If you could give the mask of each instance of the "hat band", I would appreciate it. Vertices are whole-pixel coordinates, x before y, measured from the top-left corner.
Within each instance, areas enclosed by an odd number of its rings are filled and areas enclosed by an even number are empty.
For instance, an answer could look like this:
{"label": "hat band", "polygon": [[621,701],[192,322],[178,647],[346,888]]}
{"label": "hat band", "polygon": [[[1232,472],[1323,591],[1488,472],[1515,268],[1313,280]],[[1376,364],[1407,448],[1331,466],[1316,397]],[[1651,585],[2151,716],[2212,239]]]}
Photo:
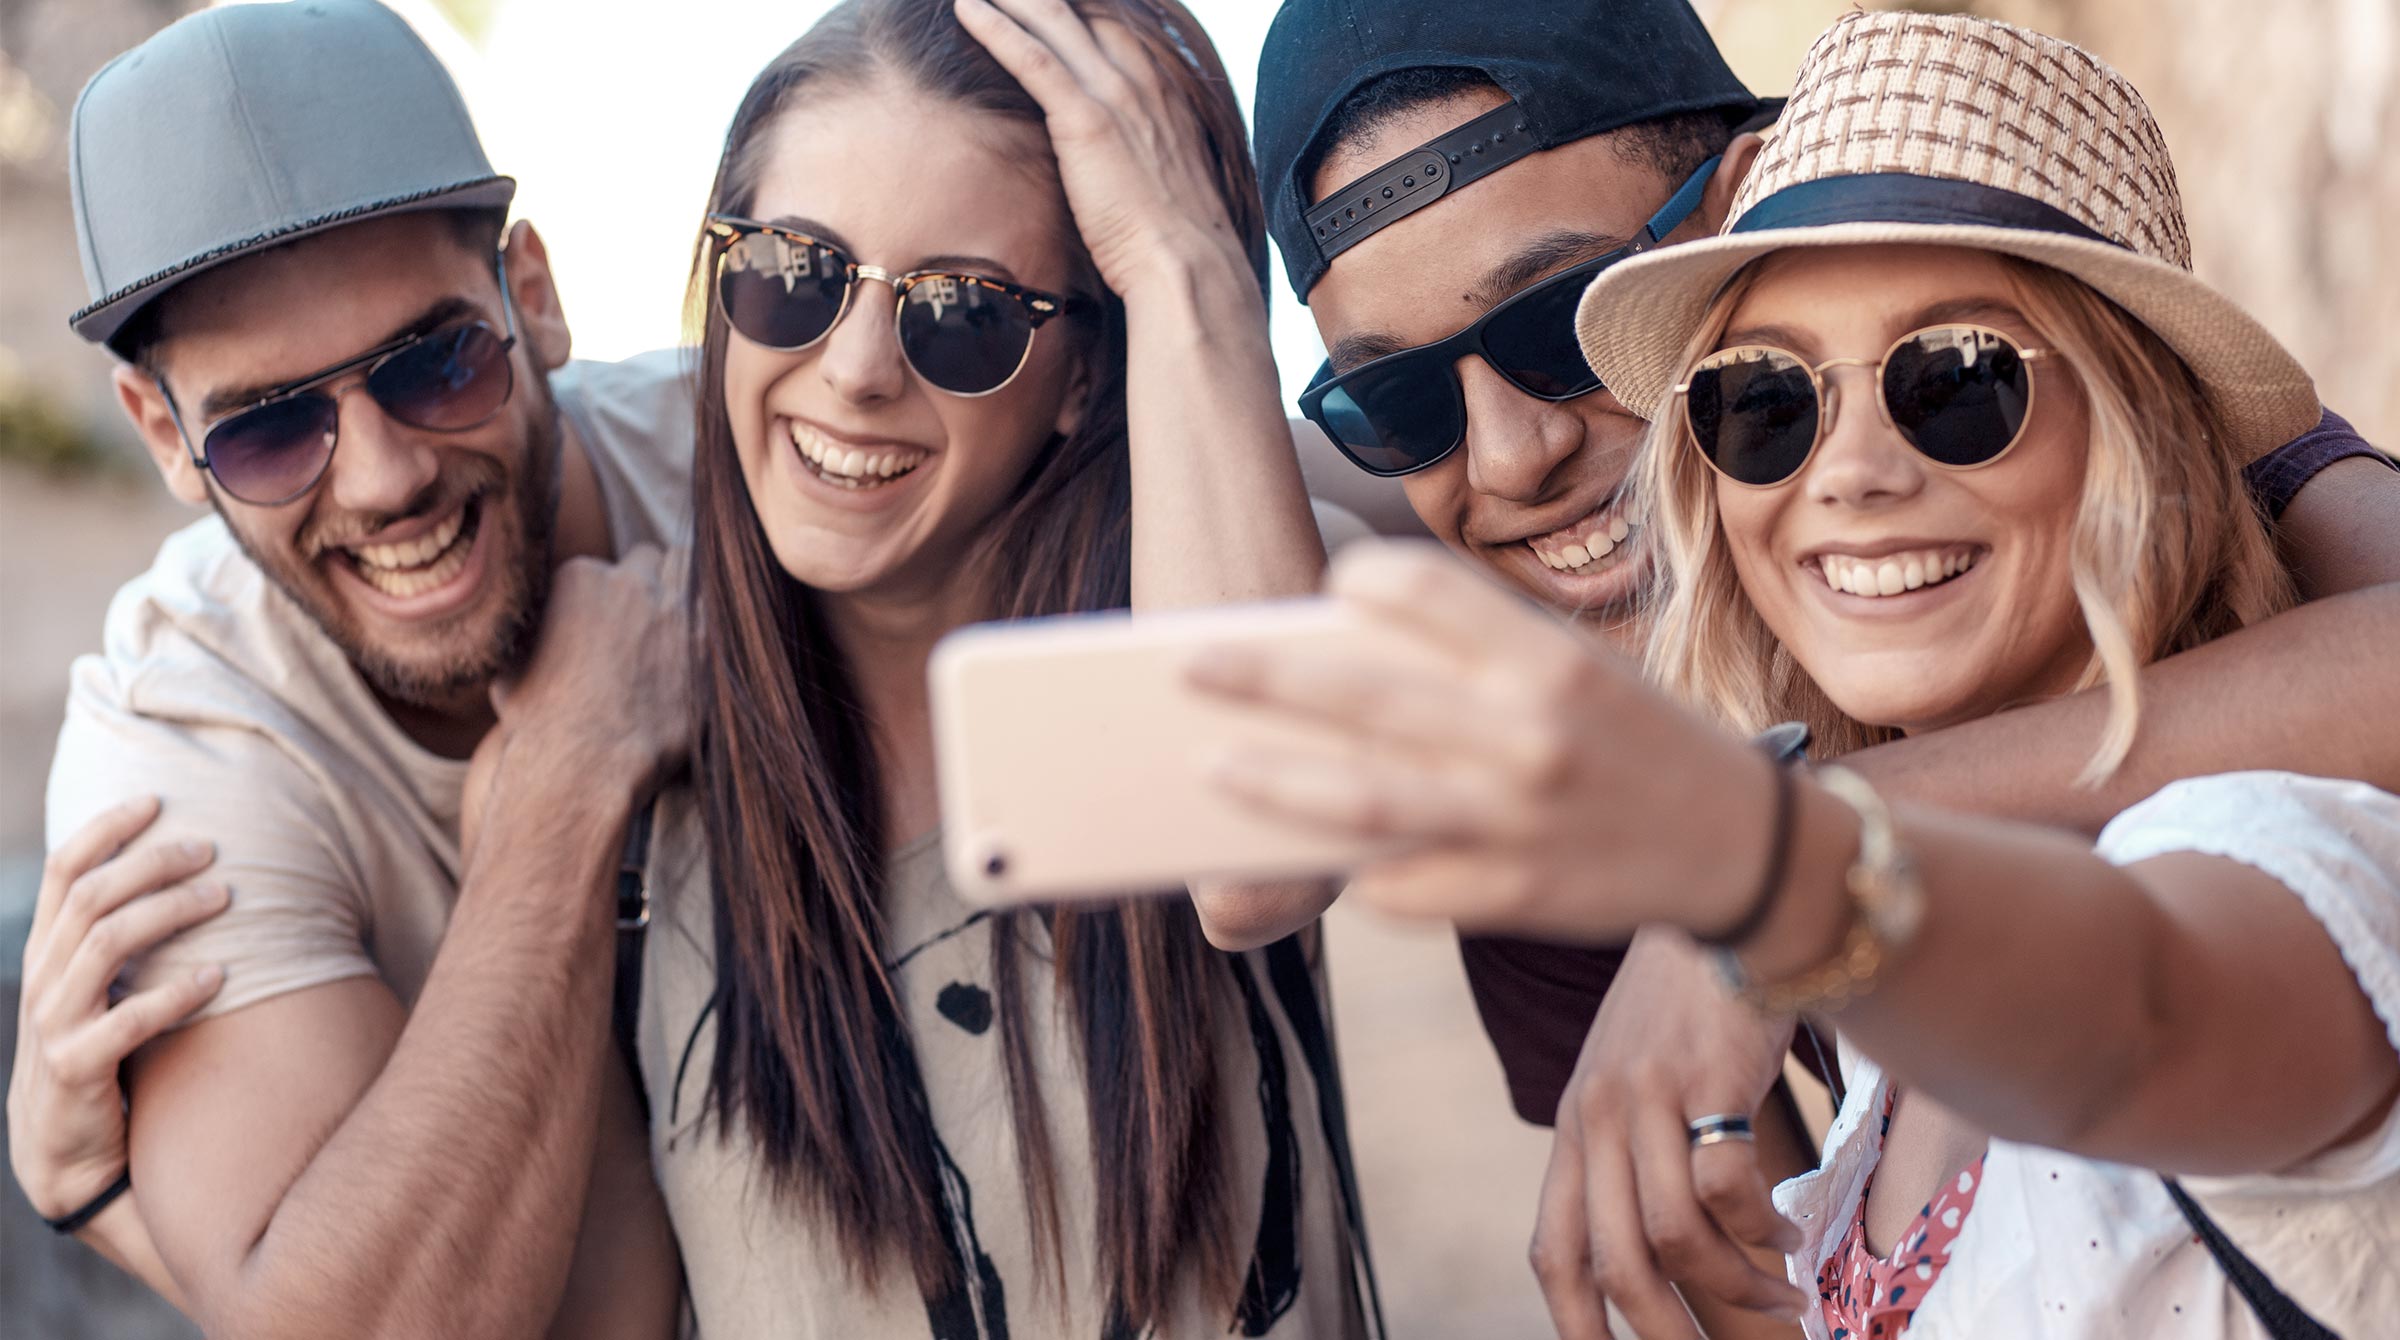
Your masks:
{"label": "hat band", "polygon": [[2125,247],[2062,210],[2017,192],[1974,182],[1904,173],[1869,173],[1820,178],[1786,187],[1757,202],[1726,230],[1732,234],[1866,222],[1996,227],[2062,234]]}

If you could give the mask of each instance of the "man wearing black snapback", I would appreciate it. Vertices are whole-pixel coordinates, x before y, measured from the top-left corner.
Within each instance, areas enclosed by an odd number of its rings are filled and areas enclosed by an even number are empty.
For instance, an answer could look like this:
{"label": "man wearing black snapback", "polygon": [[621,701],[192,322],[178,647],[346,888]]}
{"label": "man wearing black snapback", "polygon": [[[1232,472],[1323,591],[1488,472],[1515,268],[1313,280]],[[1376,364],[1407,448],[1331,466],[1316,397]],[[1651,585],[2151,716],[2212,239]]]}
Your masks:
{"label": "man wearing black snapback", "polygon": [[[1779,105],[1744,89],[1685,0],[1288,0],[1269,31],[1258,76],[1255,137],[1271,227],[1296,293],[1310,305],[1331,356],[1300,402],[1353,467],[1400,480],[1411,507],[1437,538],[1525,593],[1634,651],[1644,633],[1632,604],[1645,579],[1623,486],[1646,425],[1593,378],[1574,344],[1572,312],[1591,276],[1626,254],[1715,234]],[[1725,1237],[1765,1243],[1773,1225],[1724,1222],[1766,1171],[1805,1152],[1771,1140],[1731,1183],[1685,1193],[1686,1206],[1640,1203],[1608,1161],[1635,1106],[1764,1091],[1781,1050],[1741,1036],[1744,1021],[1700,1019],[1689,952],[1669,937],[1643,938],[1627,954],[1465,937],[1461,953],[1520,1115],[1538,1124],[1566,1114],[1545,1194],[1535,1260],[1563,1334],[1598,1334],[1602,1290],[1648,1335],[1685,1328],[1660,1273],[1758,1307],[1786,1302],[1733,1256]],[[2400,586],[2309,606],[2145,677],[2146,701],[2191,723],[2098,791],[2071,787],[2101,707],[2076,699],[1887,747],[1857,760],[1882,784],[1946,803],[2095,830],[2114,812],[2179,775],[2265,765],[2367,777],[2400,771],[2400,737],[2362,747],[2354,714],[2305,705],[2338,702],[2400,639]],[[2400,478],[2334,415],[2253,469],[2253,482],[2304,592],[2318,598],[2400,580],[2400,543],[2371,521],[2400,505]],[[1727,1231],[1677,1260],[1678,1227],[1638,1221],[1688,1212],[1696,1194]],[[1592,1022],[1619,970],[1632,983]],[[2290,709],[2259,712],[2264,684]],[[1700,1308],[1714,1334],[1736,1324]],[[1730,1163],[1695,1160],[1703,1181]]]}

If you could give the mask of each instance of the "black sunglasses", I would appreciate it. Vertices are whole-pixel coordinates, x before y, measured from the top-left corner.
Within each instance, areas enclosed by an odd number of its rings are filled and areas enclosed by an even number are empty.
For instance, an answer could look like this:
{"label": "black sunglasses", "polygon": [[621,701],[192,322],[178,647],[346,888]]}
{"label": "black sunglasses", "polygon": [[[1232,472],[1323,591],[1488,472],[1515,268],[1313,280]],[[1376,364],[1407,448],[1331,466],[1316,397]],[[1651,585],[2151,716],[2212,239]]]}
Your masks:
{"label": "black sunglasses", "polygon": [[1337,377],[1327,360],[1298,400],[1300,408],[1352,462],[1373,475],[1392,477],[1420,471],[1445,458],[1465,439],[1466,408],[1455,365],[1461,357],[1476,355],[1523,393],[1545,401],[1565,401],[1600,389],[1601,382],[1584,358],[1574,330],[1576,310],[1586,288],[1597,274],[1629,257],[1651,249],[1696,209],[1718,160],[1713,157],[1693,173],[1645,225],[1636,241],[1528,286],[1504,300],[1469,325],[1442,340],[1381,356]]}
{"label": "black sunglasses", "polygon": [[895,330],[906,361],[928,384],[954,395],[971,398],[996,392],[1014,379],[1028,358],[1035,331],[1055,317],[1080,313],[1090,305],[1084,299],[1050,294],[980,275],[933,270],[897,274],[858,262],[835,245],[780,226],[730,216],[709,215],[706,228],[720,247],[715,266],[716,295],[730,327],[753,344],[784,352],[806,349],[827,337],[844,316],[860,280],[891,286],[896,300]]}
{"label": "black sunglasses", "polygon": [[2054,351],[2024,348],[2001,331],[1970,324],[1945,324],[1901,335],[1878,360],[1839,358],[1812,365],[1780,347],[1753,345],[1725,349],[1701,359],[1673,393],[1683,401],[1690,438],[1708,464],[1727,479],[1753,488],[1779,485],[1800,473],[1823,437],[1839,400],[1822,373],[1840,366],[1876,368],[1877,401],[1883,420],[1930,461],[1950,469],[1971,469],[2000,460],[2021,438],[2034,401],[2031,365]]}
{"label": "black sunglasses", "polygon": [[511,351],[518,340],[503,254],[496,262],[506,335],[480,319],[390,341],[327,369],[283,385],[207,427],[197,448],[163,379],[154,377],[194,464],[209,471],[229,496],[253,505],[278,506],[302,497],[322,478],[337,444],[340,413],[338,398],[324,387],[363,367],[363,387],[385,414],[405,425],[427,431],[462,432],[482,426],[498,414],[514,390]]}

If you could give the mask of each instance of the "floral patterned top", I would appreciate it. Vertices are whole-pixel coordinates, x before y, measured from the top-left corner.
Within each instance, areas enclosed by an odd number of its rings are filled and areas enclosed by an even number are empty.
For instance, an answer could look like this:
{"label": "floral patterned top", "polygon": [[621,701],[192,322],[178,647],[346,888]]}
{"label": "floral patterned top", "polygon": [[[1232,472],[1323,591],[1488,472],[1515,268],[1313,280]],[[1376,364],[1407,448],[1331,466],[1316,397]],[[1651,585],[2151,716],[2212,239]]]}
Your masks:
{"label": "floral patterned top", "polygon": [[[1821,1266],[1817,1277],[1820,1315],[1831,1340],[1892,1340],[1905,1332],[1919,1305],[1946,1264],[1982,1179],[1984,1156],[1979,1154],[1924,1206],[1897,1240],[1890,1255],[1878,1258],[1867,1244],[1867,1207],[1874,1175],[1870,1172],[1845,1236]],[[1878,1149],[1889,1130],[1899,1091],[1895,1085],[1888,1090],[1876,1136]]]}

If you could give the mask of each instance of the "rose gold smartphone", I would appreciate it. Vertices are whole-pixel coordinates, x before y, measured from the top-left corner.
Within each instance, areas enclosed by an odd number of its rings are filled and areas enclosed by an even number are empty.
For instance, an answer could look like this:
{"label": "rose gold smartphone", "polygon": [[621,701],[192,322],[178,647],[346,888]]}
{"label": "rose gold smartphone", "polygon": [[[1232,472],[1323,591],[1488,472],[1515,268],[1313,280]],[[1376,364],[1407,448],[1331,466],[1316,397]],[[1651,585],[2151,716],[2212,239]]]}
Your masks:
{"label": "rose gold smartphone", "polygon": [[1254,813],[1217,790],[1206,772],[1226,748],[1250,742],[1287,750],[1340,747],[1318,726],[1205,697],[1186,683],[1187,666],[1204,647],[1258,642],[1343,649],[1388,663],[1428,660],[1436,654],[1398,633],[1369,625],[1331,600],[1309,599],[1138,615],[1079,616],[971,626],[938,645],[929,670],[947,870],[962,899],[994,904],[1182,890],[1194,877],[1265,879],[1334,874],[1379,855],[1378,846],[1306,833]]}

